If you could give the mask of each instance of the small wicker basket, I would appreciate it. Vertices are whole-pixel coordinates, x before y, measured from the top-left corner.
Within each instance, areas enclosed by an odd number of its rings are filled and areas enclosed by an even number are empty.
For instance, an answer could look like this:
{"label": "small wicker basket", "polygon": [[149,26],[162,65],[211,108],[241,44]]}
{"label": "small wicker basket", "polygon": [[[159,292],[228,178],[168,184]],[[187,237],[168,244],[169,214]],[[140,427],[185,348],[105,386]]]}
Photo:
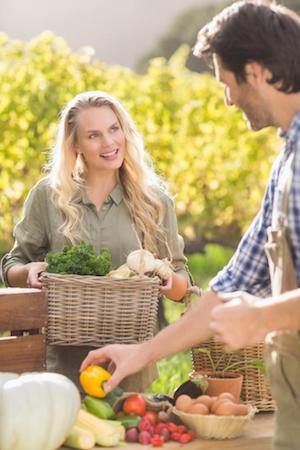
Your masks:
{"label": "small wicker basket", "polygon": [[159,278],[135,277],[124,279],[114,279],[107,277],[56,274],[45,272],[42,277],[43,288],[46,292],[48,301],[48,312],[47,343],[53,345],[80,345],[101,346],[111,343],[134,343],[150,339],[155,333],[157,326],[157,318],[159,294]]}
{"label": "small wicker basket", "polygon": [[196,433],[198,437],[209,439],[229,439],[237,437],[242,434],[244,428],[252,419],[257,410],[253,407],[248,405],[248,414],[245,416],[223,416],[209,415],[193,414],[180,411],[174,407],[172,413],[179,417],[183,423]]}
{"label": "small wicker basket", "polygon": [[[237,352],[232,354],[231,364],[242,360],[244,364],[244,368],[239,367],[239,371],[243,376],[243,380],[241,394],[241,398],[243,402],[250,404],[256,407],[258,411],[275,411],[275,402],[273,401],[267,377],[260,372],[258,368],[251,366],[250,361],[254,359],[264,359],[264,355],[265,347],[264,343],[260,343],[254,346],[244,348]],[[211,369],[211,364],[207,354],[197,351],[197,348],[193,348],[192,353],[193,369],[196,371]],[[199,345],[199,347],[209,349],[213,361],[218,361],[224,353],[224,347],[222,343],[212,338],[207,341]],[[224,369],[224,363],[221,361],[219,365],[218,370]]]}
{"label": "small wicker basket", "polygon": [[[238,353],[228,354],[228,356],[232,356],[231,363],[242,361],[246,364],[239,371],[243,376],[243,381],[241,395],[242,401],[255,407],[259,411],[274,411],[276,408],[275,403],[272,397],[267,377],[260,372],[258,368],[251,366],[251,360],[256,359],[264,360],[265,352],[265,344],[262,342],[252,346],[241,349]],[[193,367],[194,371],[211,370],[211,364],[207,353],[197,351],[197,346],[191,350]],[[205,342],[201,343],[199,347],[209,350],[211,356],[214,361],[218,361],[224,354],[224,345],[213,337]],[[185,297],[186,311],[191,306],[192,298],[191,294]],[[226,362],[221,360],[217,370],[223,370],[225,366]]]}

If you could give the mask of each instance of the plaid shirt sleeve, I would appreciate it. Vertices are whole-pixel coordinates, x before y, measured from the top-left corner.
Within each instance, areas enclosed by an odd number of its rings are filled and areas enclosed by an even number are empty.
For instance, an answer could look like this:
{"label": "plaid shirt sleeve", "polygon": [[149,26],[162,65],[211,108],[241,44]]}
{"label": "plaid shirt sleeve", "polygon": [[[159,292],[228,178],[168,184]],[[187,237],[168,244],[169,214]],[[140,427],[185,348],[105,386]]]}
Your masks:
{"label": "plaid shirt sleeve", "polygon": [[278,158],[274,164],[262,204],[261,210],[259,212],[241,241],[235,253],[229,262],[227,266],[212,279],[209,285],[214,290],[218,292],[232,292],[241,290],[261,297],[265,297],[271,295],[271,287],[267,257],[265,253],[264,246],[267,241],[267,228],[271,225],[272,215],[272,210],[275,182],[279,168],[280,158]]}

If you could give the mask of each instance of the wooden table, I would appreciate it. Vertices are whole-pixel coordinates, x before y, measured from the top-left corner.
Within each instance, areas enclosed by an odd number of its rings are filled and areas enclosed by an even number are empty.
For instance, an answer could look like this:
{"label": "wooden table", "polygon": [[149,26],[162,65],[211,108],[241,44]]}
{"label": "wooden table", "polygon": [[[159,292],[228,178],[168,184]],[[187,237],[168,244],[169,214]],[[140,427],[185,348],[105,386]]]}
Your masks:
{"label": "wooden table", "polygon": [[[163,445],[162,449],[174,449],[197,450],[271,450],[271,446],[274,427],[274,413],[258,413],[244,431],[242,436],[234,439],[220,440],[210,440],[198,439],[195,441],[188,444],[181,444],[173,442],[169,442]],[[127,443],[129,444],[111,448],[115,450],[133,450],[152,449],[152,446],[144,446],[139,444]],[[67,447],[62,447],[61,450],[67,450]],[[95,447],[99,449],[103,447]]]}

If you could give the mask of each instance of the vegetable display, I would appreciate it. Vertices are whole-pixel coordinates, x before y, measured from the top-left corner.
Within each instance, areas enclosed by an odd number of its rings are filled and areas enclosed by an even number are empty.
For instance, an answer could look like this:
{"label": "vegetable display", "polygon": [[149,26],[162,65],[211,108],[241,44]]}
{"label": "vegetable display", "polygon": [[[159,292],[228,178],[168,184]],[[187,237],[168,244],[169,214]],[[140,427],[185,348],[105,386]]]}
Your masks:
{"label": "vegetable display", "polygon": [[92,245],[88,243],[82,242],[80,244],[72,246],[64,246],[61,252],[49,252],[46,256],[46,260],[47,264],[46,271],[52,273],[69,274],[86,275],[103,276],[110,272],[111,268],[111,256],[109,251],[107,248],[103,248],[101,254],[97,256],[93,251]]}
{"label": "vegetable display", "polygon": [[60,447],[68,435],[76,419],[80,406],[80,397],[78,389],[69,379],[62,375],[53,373],[28,373],[21,375],[9,373],[0,373],[0,450],[54,450]]}
{"label": "vegetable display", "polygon": [[[125,446],[124,440],[128,443],[138,442],[144,445],[152,444],[152,447],[162,447],[166,441],[176,441],[182,444],[190,442],[195,439],[195,433],[182,424],[178,425],[170,421],[165,409],[168,402],[166,398],[161,399],[157,402],[156,396],[149,396],[137,393],[125,394],[120,388],[116,388],[113,398],[114,410],[107,401],[108,396],[103,399],[96,398],[88,395],[83,398],[82,406],[78,414],[76,421],[65,442],[65,445],[78,450],[92,450],[93,445],[99,445],[103,447]],[[110,416],[110,419],[101,418]],[[162,411],[166,414],[161,415]]]}
{"label": "vegetable display", "polygon": [[106,392],[104,391],[103,384],[106,381],[111,377],[111,374],[106,370],[100,366],[94,365],[89,365],[80,375],[80,382],[85,392],[90,395],[95,397],[102,398],[106,396]]}

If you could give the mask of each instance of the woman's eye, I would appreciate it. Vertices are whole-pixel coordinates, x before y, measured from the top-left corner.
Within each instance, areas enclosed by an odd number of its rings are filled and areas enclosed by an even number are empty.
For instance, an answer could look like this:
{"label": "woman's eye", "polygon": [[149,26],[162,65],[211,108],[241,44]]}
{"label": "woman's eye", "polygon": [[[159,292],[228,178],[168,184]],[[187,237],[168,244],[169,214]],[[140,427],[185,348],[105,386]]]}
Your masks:
{"label": "woman's eye", "polygon": [[115,132],[119,130],[119,127],[117,126],[113,126],[115,127],[112,127],[111,131],[112,129],[112,132]]}
{"label": "woman's eye", "polygon": [[89,139],[93,139],[98,136],[96,135],[98,134],[91,134],[90,136],[89,134]]}

